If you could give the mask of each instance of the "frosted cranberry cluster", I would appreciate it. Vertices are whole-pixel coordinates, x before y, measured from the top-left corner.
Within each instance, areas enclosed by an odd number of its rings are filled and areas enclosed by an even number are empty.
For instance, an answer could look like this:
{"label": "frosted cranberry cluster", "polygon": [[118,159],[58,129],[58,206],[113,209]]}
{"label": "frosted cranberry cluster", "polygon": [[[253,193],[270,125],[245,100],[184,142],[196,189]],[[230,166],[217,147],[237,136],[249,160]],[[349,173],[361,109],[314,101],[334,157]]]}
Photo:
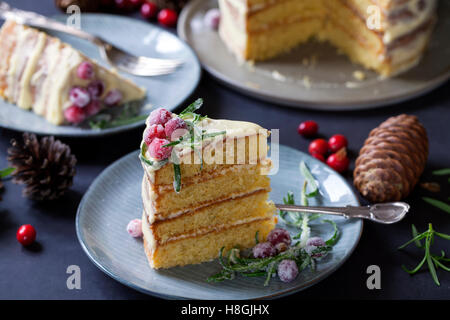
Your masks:
{"label": "frosted cranberry cluster", "polygon": [[148,151],[151,157],[160,160],[167,159],[170,155],[172,151],[172,146],[164,147],[172,141],[176,141],[186,133],[187,127],[186,122],[179,117],[174,115],[169,111],[163,108],[159,108],[153,111],[152,111],[148,118],[147,123],[148,126],[144,132],[143,139],[148,148]]}
{"label": "frosted cranberry cluster", "polygon": [[69,92],[69,98],[72,104],[64,110],[64,114],[65,118],[69,123],[78,124],[82,122],[87,118],[99,113],[103,106],[112,107],[121,103],[123,96],[119,89],[113,89],[106,93],[106,94],[102,102],[101,98],[105,89],[105,85],[101,80],[95,79],[95,73],[93,63],[86,61],[80,64],[76,70],[77,77],[83,80],[91,80],[86,87],[78,86],[72,87]]}

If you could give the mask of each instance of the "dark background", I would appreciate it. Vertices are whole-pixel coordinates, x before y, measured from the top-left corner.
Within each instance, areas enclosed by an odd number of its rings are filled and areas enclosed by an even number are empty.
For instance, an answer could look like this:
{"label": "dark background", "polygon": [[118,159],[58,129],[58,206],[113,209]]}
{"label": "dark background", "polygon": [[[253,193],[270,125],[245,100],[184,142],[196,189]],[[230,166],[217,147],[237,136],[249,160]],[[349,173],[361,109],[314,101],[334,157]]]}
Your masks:
{"label": "dark background", "polygon": [[[411,268],[421,260],[422,252],[413,246],[404,251],[397,251],[397,247],[411,238],[411,223],[415,224],[421,233],[430,221],[439,232],[450,233],[450,215],[423,203],[421,196],[430,196],[446,200],[450,194],[447,177],[439,178],[430,175],[434,169],[450,167],[450,82],[422,97],[404,103],[370,111],[340,112],[316,112],[287,108],[246,97],[223,86],[204,73],[198,88],[191,98],[203,97],[206,103],[201,112],[213,118],[223,118],[256,122],[267,128],[280,128],[280,142],[303,151],[307,150],[309,141],[299,136],[295,130],[301,121],[312,119],[320,123],[320,133],[327,137],[340,132],[348,137],[353,159],[364,142],[370,130],[390,116],[406,113],[417,115],[427,129],[430,141],[430,156],[422,181],[441,181],[442,191],[436,195],[417,187],[407,200],[412,207],[406,218],[398,224],[387,226],[366,222],[361,240],[354,253],[342,267],[328,278],[313,287],[283,299],[450,299],[450,274],[438,269],[441,286],[437,288],[426,269],[412,278],[399,267],[404,264]],[[74,220],[78,204],[86,190],[98,174],[112,162],[139,147],[142,129],[99,139],[61,139],[69,144],[78,159],[77,172],[72,189],[61,199],[47,203],[37,203],[21,197],[22,187],[7,181],[0,206],[0,299],[154,299],[122,285],[106,275],[93,265],[83,251],[76,237]],[[52,1],[10,0],[10,5],[48,15],[60,13]],[[37,230],[38,244],[30,249],[23,248],[15,239],[16,229],[23,224],[32,224]],[[80,265],[82,277],[82,290],[68,290],[66,286],[66,268],[70,265]],[[366,267],[374,264],[381,268],[382,290],[368,290],[366,286]],[[11,138],[21,138],[19,133],[2,129],[0,136],[0,167],[7,167],[6,154]],[[437,254],[439,249],[449,249],[449,243],[438,239],[434,246]],[[351,182],[351,173],[346,176]]]}

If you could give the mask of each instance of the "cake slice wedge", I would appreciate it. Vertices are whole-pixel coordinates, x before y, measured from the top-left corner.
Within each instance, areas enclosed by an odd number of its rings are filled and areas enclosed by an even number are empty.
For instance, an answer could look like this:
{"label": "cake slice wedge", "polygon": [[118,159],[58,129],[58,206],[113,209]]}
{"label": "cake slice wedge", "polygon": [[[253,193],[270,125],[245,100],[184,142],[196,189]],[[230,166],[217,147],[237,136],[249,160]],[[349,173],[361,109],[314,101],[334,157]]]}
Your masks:
{"label": "cake slice wedge", "polygon": [[152,268],[166,268],[209,261],[217,257],[222,247],[229,249],[234,247],[247,248],[254,246],[256,238],[262,242],[275,225],[275,207],[268,199],[270,188],[270,180],[268,176],[272,163],[267,157],[267,145],[268,131],[253,123],[227,120],[215,120],[200,116],[194,112],[202,104],[199,100],[178,115],[163,109],[154,110],[147,119],[147,127],[144,131],[140,157],[144,170],[142,185],[143,213],[142,223],[145,251]]}
{"label": "cake slice wedge", "polygon": [[1,97],[23,109],[30,110],[43,117],[51,123],[56,125],[69,124],[78,124],[91,117],[106,108],[113,108],[122,104],[143,99],[146,95],[145,90],[119,75],[116,71],[107,69],[97,63],[69,45],[36,29],[19,24],[7,19],[0,30],[0,93]]}

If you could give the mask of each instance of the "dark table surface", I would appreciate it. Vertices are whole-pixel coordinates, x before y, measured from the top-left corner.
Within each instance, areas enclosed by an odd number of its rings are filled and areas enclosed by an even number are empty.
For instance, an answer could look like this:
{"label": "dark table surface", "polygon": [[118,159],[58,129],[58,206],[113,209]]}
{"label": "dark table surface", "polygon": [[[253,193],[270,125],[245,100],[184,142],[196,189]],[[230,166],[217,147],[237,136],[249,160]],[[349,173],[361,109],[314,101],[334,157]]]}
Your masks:
{"label": "dark table surface", "polygon": [[[131,132],[100,139],[61,139],[71,147],[78,159],[77,172],[72,189],[61,199],[47,203],[38,203],[21,197],[22,187],[8,182],[0,206],[0,299],[154,299],[122,285],[106,275],[90,262],[77,240],[74,221],[78,204],[89,186],[99,173],[115,160],[138,148],[142,128]],[[430,141],[430,154],[428,164],[422,180],[442,182],[443,189],[436,197],[446,200],[450,194],[447,178],[438,179],[430,174],[432,170],[450,166],[450,82],[425,96],[404,103],[375,110],[339,113],[335,112],[317,112],[287,108],[253,99],[224,87],[205,73],[199,86],[191,98],[203,97],[206,103],[201,112],[213,118],[223,118],[254,121],[267,128],[280,128],[280,143],[305,151],[309,141],[300,137],[296,132],[297,124],[311,118],[319,123],[321,133],[326,136],[343,132],[349,139],[349,150],[355,155],[364,142],[370,130],[388,117],[402,113],[416,114],[427,129]],[[422,252],[412,247],[404,252],[399,252],[396,248],[411,238],[411,223],[415,224],[423,232],[430,221],[439,232],[450,233],[450,215],[423,203],[421,197],[430,193],[417,187],[407,200],[413,207],[405,219],[397,224],[389,226],[365,223],[361,240],[354,253],[342,267],[322,282],[304,291],[285,298],[286,299],[450,299],[450,273],[438,271],[441,286],[437,287],[426,270],[412,277],[401,269],[402,263],[412,268],[422,257]],[[14,6],[48,15],[59,14],[53,1],[15,0],[10,2]],[[39,244],[31,249],[23,248],[15,239],[16,229],[23,224],[32,224],[37,230]],[[11,138],[20,138],[20,133],[1,129],[0,141],[0,167],[7,167],[6,156]],[[368,290],[366,284],[367,277],[366,268],[371,265],[378,265],[381,270],[381,290]],[[67,275],[66,270],[69,265],[78,265],[81,270],[81,290],[69,290],[66,285]],[[434,249],[449,249],[449,243],[437,240]],[[346,176],[351,182],[351,173]]]}

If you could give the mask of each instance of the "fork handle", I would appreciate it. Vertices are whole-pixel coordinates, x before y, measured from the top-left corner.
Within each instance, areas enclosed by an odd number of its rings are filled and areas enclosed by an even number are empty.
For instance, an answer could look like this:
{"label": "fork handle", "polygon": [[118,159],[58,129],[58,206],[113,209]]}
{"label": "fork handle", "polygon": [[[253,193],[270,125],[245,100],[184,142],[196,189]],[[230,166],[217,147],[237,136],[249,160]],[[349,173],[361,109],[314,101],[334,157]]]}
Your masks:
{"label": "fork handle", "polygon": [[92,35],[88,33],[78,29],[59,22],[42,15],[30,11],[26,11],[10,7],[6,2],[0,0],[0,17],[4,19],[9,19],[13,20],[18,23],[32,26],[66,33],[89,41],[97,45],[108,45],[104,40],[97,36]]}

